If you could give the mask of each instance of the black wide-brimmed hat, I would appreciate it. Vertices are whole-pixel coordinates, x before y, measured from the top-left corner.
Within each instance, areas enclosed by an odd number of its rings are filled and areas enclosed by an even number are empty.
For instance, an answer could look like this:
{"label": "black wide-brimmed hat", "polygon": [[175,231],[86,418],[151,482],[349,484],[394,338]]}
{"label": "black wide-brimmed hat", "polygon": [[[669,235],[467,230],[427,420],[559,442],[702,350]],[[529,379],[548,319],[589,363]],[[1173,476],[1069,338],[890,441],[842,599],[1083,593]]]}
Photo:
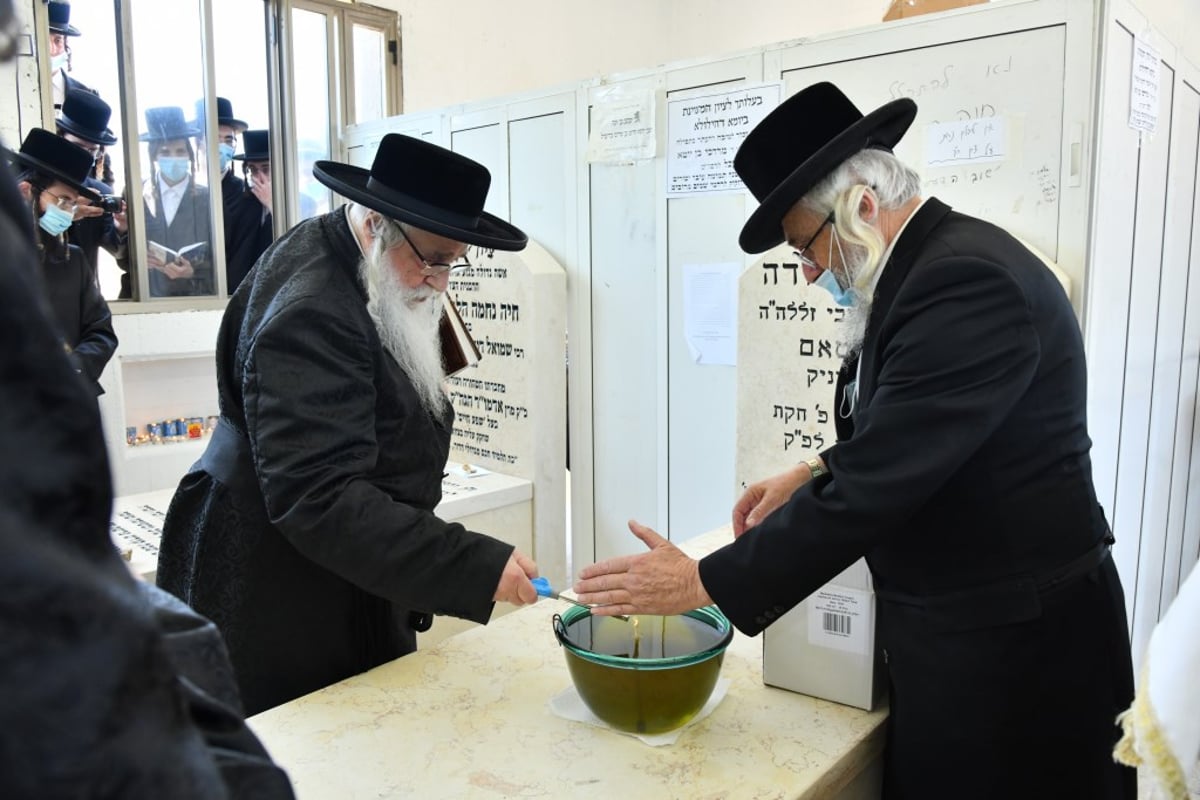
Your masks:
{"label": "black wide-brimmed hat", "polygon": [[891,150],[909,128],[917,112],[917,105],[909,97],[895,100],[864,116],[835,85],[824,82],[809,86],[786,100],[766,117],[748,134],[734,158],[734,168],[760,204],[744,225],[738,242],[746,253],[761,253],[782,242],[785,238],[781,226],[782,219],[795,203],[846,160],[863,149],[872,148]]}
{"label": "black wide-brimmed hat", "polygon": [[99,195],[84,185],[94,163],[91,154],[82,148],[45,129],[35,128],[30,130],[19,151],[13,155],[15,160],[22,165],[68,185],[93,202],[99,201]]}
{"label": "black wide-brimmed hat", "polygon": [[61,115],[56,122],[57,126],[63,130],[92,143],[108,146],[116,144],[118,140],[108,126],[111,115],[111,109],[108,104],[91,91],[72,87],[66,93],[61,110]]}
{"label": "black wide-brimmed hat", "polygon": [[81,32],[70,24],[70,7],[69,3],[52,0],[48,3],[48,27],[51,32],[57,33],[67,36],[80,36]]}
{"label": "black wide-brimmed hat", "polygon": [[268,130],[246,130],[243,135],[243,144],[244,152],[233,155],[233,160],[255,161],[271,161]]}
{"label": "black wide-brimmed hat", "polygon": [[[227,125],[235,128],[239,134],[245,131],[248,127],[248,123],[240,119],[235,118],[231,103],[227,98],[217,97],[217,125]],[[202,136],[205,130],[204,120],[205,102],[203,98],[195,102],[195,117],[190,124],[199,129]]]}
{"label": "black wide-brimmed hat", "polygon": [[138,140],[147,142],[189,138],[200,135],[198,130],[185,122],[182,108],[175,106],[169,107],[153,107],[146,110],[145,115],[147,126],[147,132],[140,135]]}
{"label": "black wide-brimmed hat", "polygon": [[331,161],[316,161],[312,173],[321,183],[347,198],[391,218],[457,241],[499,250],[516,251],[526,247],[528,237],[518,228],[483,210],[491,179],[486,167],[464,156],[420,139],[392,133],[381,139],[371,170]]}

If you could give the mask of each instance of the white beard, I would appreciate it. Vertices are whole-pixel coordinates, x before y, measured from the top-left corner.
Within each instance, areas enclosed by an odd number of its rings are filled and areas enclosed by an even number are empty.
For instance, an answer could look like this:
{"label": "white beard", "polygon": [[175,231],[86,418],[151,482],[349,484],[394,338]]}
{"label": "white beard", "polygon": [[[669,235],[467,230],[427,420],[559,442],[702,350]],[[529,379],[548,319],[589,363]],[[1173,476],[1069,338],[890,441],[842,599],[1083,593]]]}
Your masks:
{"label": "white beard", "polygon": [[373,246],[360,263],[360,274],[367,288],[368,298],[367,309],[374,322],[382,343],[411,381],[423,407],[432,415],[439,417],[445,414],[448,401],[444,388],[445,377],[438,330],[443,308],[439,293],[427,285],[411,288],[402,284],[378,246]]}

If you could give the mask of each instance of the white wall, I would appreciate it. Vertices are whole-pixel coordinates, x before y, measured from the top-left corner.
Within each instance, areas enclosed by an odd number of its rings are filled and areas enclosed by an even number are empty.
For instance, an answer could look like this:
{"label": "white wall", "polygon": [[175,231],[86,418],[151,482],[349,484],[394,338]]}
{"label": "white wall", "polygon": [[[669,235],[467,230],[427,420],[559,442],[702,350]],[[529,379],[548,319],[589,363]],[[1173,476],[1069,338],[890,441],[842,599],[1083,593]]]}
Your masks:
{"label": "white wall", "polygon": [[743,0],[735,5],[726,0],[614,0],[591,4],[573,0],[511,0],[501,3],[490,0],[457,0],[448,3],[425,0],[368,0],[373,4],[399,12],[403,55],[404,113],[410,113],[484,98],[512,94],[626,70],[650,67],[668,62],[733,53],[764,44],[804,37],[880,22],[891,0]]}
{"label": "white wall", "polygon": [[1169,38],[1178,48],[1181,55],[1195,65],[1200,65],[1200,3],[1195,0],[1133,0],[1133,4],[1147,17],[1158,30]]}

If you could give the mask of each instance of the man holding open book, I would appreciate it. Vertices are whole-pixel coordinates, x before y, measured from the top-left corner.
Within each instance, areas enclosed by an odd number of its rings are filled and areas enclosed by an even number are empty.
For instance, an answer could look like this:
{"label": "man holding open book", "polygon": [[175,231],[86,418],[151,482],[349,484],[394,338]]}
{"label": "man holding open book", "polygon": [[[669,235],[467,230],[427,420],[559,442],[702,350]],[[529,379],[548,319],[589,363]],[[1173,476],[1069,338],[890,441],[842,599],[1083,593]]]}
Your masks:
{"label": "man holding open book", "polygon": [[213,295],[215,287],[211,250],[208,189],[195,182],[196,154],[191,140],[200,132],[186,122],[180,107],[158,107],[146,109],[147,132],[138,137],[147,144],[149,160],[153,165],[154,174],[143,186],[146,227],[148,276],[151,297]]}
{"label": "man holding open book", "polygon": [[436,613],[485,623],[495,602],[534,603],[536,564],[509,544],[435,517],[455,414],[446,395],[439,328],[450,272],[464,266],[468,245],[505,250],[522,250],[528,239],[519,229],[483,211],[491,176],[481,164],[422,140],[390,134],[381,141],[371,171],[335,162],[317,161],[314,177],[351,201],[347,206],[300,223],[267,249],[226,308],[217,345],[220,421],[201,460],[181,481],[164,525],[157,582],[216,623],[225,636],[248,714],[256,713],[411,652]]}

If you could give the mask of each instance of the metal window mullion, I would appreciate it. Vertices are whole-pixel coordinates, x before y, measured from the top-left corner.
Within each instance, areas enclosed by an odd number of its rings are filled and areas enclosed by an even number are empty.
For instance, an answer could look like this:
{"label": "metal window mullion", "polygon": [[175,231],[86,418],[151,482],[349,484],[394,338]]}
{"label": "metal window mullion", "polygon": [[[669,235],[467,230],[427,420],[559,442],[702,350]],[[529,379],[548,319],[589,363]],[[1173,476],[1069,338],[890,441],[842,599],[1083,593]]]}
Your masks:
{"label": "metal window mullion", "polygon": [[201,42],[203,73],[203,91],[205,110],[203,125],[205,133],[206,165],[209,187],[210,240],[209,247],[214,273],[214,284],[216,296],[222,298],[227,297],[227,286],[224,241],[224,198],[222,194],[220,205],[213,202],[214,197],[221,193],[222,176],[219,167],[219,156],[218,125],[215,114],[208,111],[216,108],[215,46],[211,0],[200,0],[201,12]]}
{"label": "metal window mullion", "polygon": [[297,177],[299,165],[298,147],[290,148],[285,144],[292,139],[296,130],[294,99],[295,80],[292,64],[293,53],[290,22],[292,10],[291,0],[263,0],[268,46],[268,59],[269,145],[272,164],[281,166],[272,172],[273,208],[284,210],[282,214],[273,214],[273,238],[278,238],[299,221],[297,196],[299,187]]}
{"label": "metal window mullion", "polygon": [[126,256],[130,281],[130,301],[143,302],[149,298],[148,268],[146,262],[145,235],[146,217],[144,203],[140,202],[143,192],[141,162],[141,149],[137,132],[140,128],[138,121],[133,38],[132,0],[114,0],[114,13],[118,23],[118,34],[116,38],[118,75],[121,88],[120,111],[124,134],[127,225]]}

